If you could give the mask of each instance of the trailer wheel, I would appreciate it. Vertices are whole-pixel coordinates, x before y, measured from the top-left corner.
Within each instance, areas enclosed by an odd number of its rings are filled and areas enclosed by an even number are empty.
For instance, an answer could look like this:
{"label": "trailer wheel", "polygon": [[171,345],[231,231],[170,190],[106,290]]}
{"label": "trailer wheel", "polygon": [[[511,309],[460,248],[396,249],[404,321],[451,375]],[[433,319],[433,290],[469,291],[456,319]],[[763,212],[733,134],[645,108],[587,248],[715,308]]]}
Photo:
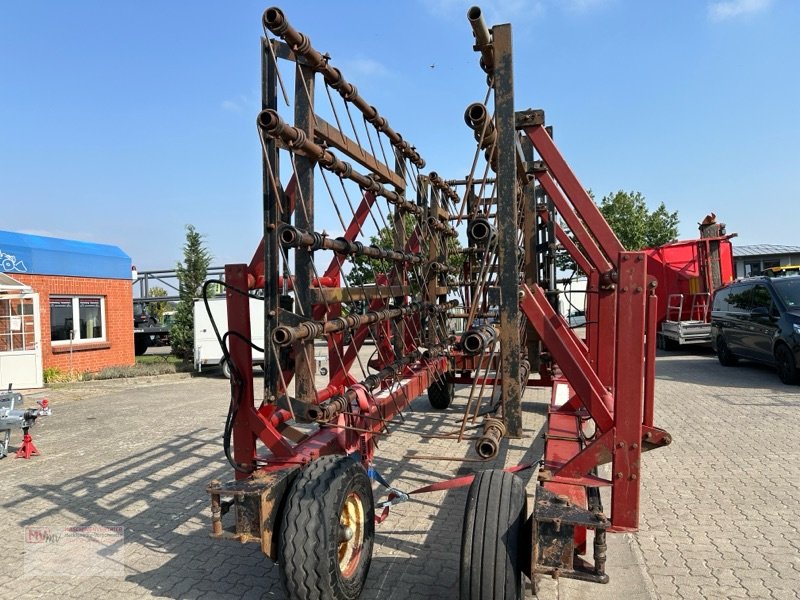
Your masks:
{"label": "trailer wheel", "polygon": [[433,382],[428,389],[428,398],[432,407],[439,410],[447,409],[451,404],[454,398],[454,384],[443,377]]}
{"label": "trailer wheel", "polygon": [[325,456],[313,461],[299,473],[285,497],[280,532],[278,556],[282,580],[290,600],[355,600],[360,595],[370,566],[374,540],[374,504],[370,481],[363,467],[350,457],[336,456]]}
{"label": "trailer wheel", "polygon": [[134,334],[134,347],[135,355],[138,356],[145,354],[150,344],[149,340],[149,336],[142,334]]}
{"label": "trailer wheel", "polygon": [[499,470],[489,470],[477,474],[468,492],[462,534],[460,570],[460,600],[518,600],[523,598],[524,592],[521,558],[526,541],[522,533],[527,515],[527,497],[522,480],[514,474]]}
{"label": "trailer wheel", "polygon": [[223,359],[220,363],[220,367],[223,375],[226,379],[231,379],[231,369],[230,364],[228,360]]}
{"label": "trailer wheel", "polygon": [[790,349],[785,344],[778,344],[775,350],[775,359],[779,377],[784,384],[794,384],[799,382],[798,369],[793,355]]}
{"label": "trailer wheel", "polygon": [[720,336],[716,341],[717,355],[720,364],[724,366],[732,366],[736,364],[738,359],[730,350],[723,337]]}

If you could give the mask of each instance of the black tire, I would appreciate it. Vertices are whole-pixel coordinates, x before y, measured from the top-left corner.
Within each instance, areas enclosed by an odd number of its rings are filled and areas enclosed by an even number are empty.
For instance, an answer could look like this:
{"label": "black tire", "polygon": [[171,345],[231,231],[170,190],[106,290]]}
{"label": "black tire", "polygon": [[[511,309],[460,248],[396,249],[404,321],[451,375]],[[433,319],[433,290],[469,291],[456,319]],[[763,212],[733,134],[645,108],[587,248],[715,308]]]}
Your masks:
{"label": "black tire", "polygon": [[138,356],[145,354],[150,344],[149,336],[142,334],[134,334],[134,347],[135,355]]}
{"label": "black tire", "polygon": [[779,377],[783,383],[790,385],[800,383],[800,374],[793,354],[789,348],[783,344],[778,344],[775,349],[775,361]]}
{"label": "black tire", "polygon": [[443,377],[433,382],[428,389],[428,396],[430,404],[434,409],[443,410],[448,408],[451,404],[454,398],[454,384]]}
{"label": "black tire", "polygon": [[724,366],[733,366],[737,363],[738,359],[730,350],[723,337],[719,336],[716,342],[717,356],[720,364]]}
{"label": "black tire", "polygon": [[[286,494],[279,535],[278,561],[284,586],[289,600],[356,600],[360,595],[370,566],[374,541],[374,505],[370,481],[363,466],[348,456],[325,456],[313,461],[299,473]],[[346,521],[352,524],[350,539],[343,536],[343,526]]]}
{"label": "black tire", "polygon": [[515,475],[501,470],[489,470],[477,474],[468,492],[462,534],[460,572],[460,600],[518,600],[523,598],[524,590],[521,558],[525,544],[530,544],[530,540],[523,539],[524,524],[527,516],[527,498],[524,485],[521,479]]}
{"label": "black tire", "polygon": [[223,376],[227,379],[231,379],[231,369],[230,364],[227,360],[223,359],[220,364],[221,371]]}
{"label": "black tire", "polygon": [[328,369],[325,367],[321,367],[319,370],[319,374],[322,376],[326,376],[328,373]]}

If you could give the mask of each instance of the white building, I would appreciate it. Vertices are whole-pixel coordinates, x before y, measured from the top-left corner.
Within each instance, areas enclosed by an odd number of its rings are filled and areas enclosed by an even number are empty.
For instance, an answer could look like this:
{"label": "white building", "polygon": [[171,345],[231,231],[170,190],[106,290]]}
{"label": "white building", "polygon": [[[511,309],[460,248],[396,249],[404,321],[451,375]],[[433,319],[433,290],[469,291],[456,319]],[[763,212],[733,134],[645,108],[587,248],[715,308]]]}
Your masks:
{"label": "white building", "polygon": [[734,246],[733,251],[735,274],[737,278],[761,275],[763,270],[772,267],[791,265],[800,265],[800,246],[773,245],[767,244]]}

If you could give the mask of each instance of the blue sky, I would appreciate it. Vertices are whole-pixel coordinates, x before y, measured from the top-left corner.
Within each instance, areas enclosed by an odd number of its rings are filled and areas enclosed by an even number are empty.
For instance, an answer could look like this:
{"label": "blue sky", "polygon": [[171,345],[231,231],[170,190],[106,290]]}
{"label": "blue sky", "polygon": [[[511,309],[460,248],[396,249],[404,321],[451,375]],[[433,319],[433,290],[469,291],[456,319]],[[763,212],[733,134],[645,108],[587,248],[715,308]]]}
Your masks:
{"label": "blue sky", "polygon": [[[259,107],[259,40],[264,2],[122,2],[75,0],[70,2],[7,0],[0,4],[0,197],[3,229],[115,244],[126,250],[140,270],[172,267],[181,256],[184,223],[192,223],[204,234],[215,263],[248,262],[260,238],[260,149],[254,121]],[[517,108],[544,108],[559,146],[583,184],[600,196],[620,189],[641,191],[653,208],[661,201],[681,215],[681,238],[696,237],[696,223],[710,210],[739,235],[737,243],[800,244],[795,212],[800,209],[800,120],[796,114],[800,104],[800,2],[789,0],[494,0],[481,4],[489,23],[513,23]],[[470,3],[457,0],[387,2],[302,0],[281,4],[292,24],[311,38],[407,140],[417,146],[431,169],[449,178],[466,175],[475,145],[462,120],[465,106],[480,99],[485,88],[465,14]]]}

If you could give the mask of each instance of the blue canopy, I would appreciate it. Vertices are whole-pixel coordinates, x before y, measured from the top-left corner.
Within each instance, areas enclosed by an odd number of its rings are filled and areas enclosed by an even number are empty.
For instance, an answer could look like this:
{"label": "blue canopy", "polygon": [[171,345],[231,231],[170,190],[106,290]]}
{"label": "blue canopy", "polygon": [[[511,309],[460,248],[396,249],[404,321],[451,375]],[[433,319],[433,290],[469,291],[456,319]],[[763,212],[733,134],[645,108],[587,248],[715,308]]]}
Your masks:
{"label": "blue canopy", "polygon": [[0,272],[11,274],[29,274],[52,275],[118,279],[131,279],[131,258],[116,246],[17,233],[0,230]]}

